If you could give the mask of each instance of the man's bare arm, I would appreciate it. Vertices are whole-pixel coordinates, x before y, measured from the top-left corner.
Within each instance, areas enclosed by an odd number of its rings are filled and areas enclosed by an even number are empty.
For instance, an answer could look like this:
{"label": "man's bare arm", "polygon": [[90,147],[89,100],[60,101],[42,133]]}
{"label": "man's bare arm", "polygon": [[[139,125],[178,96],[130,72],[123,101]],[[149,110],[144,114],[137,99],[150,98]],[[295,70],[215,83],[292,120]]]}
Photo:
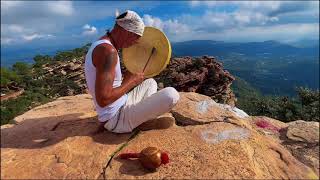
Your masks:
{"label": "man's bare arm", "polygon": [[93,62],[96,68],[96,78],[95,89],[96,99],[99,106],[104,107],[112,103],[118,99],[136,85],[141,82],[141,76],[140,78],[136,76],[129,78],[131,79],[124,80],[121,86],[116,88],[112,88],[115,75],[115,70],[117,62],[117,52],[112,46],[108,45],[100,45],[96,47],[93,53]]}

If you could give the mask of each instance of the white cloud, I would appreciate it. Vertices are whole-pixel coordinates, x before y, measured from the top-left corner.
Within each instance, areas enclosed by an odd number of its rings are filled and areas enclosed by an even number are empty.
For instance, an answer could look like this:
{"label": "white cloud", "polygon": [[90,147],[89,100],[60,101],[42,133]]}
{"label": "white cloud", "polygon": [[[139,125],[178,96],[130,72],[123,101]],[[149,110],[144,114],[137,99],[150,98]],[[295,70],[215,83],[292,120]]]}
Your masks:
{"label": "white cloud", "polygon": [[[53,34],[61,38],[73,37],[72,34],[79,34],[79,36],[85,35],[91,38],[91,35],[98,33],[97,27],[93,27],[84,31],[76,27],[78,27],[88,22],[95,21],[103,21],[107,24],[103,27],[105,29],[112,26],[109,20],[110,18],[115,16],[116,8],[121,12],[127,9],[135,9],[135,7],[141,7],[141,5],[149,5],[150,8],[154,6],[153,2],[115,2],[110,1],[106,2],[100,1],[93,2],[87,1],[1,1],[1,39],[15,39],[18,37],[26,36],[26,39],[31,39],[32,35],[36,34],[40,35],[47,34]],[[84,38],[78,38],[77,43],[82,42],[88,40]],[[75,41],[70,40],[66,43],[75,43]],[[10,41],[12,44],[21,41]],[[60,44],[65,44],[66,42],[61,41]],[[32,38],[34,40],[40,38]]]}
{"label": "white cloud", "polygon": [[63,29],[63,21],[71,16],[75,12],[72,1],[1,1],[1,39],[4,39],[5,44],[10,44],[28,42],[39,39],[49,39],[56,36],[51,35]]}
{"label": "white cloud", "polygon": [[264,25],[269,22],[276,22],[280,20],[276,17],[270,17],[258,12],[244,12],[242,11],[230,13],[220,13],[207,11],[203,16],[198,16],[186,15],[179,17],[176,19],[163,20],[158,17],[153,17],[149,15],[144,15],[143,19],[146,25],[156,27],[164,31],[171,41],[175,42],[200,39],[205,40],[234,41],[240,41],[244,42],[253,41],[258,41],[275,40],[285,42],[297,40],[306,38],[306,39],[319,36],[319,23],[295,23]]}
{"label": "white cloud", "polygon": [[26,28],[23,26],[15,24],[6,24],[2,26],[1,27],[1,44],[6,45],[7,45],[19,42],[21,43],[25,42],[29,42],[38,39],[50,39],[55,37],[54,35],[50,34],[41,33],[35,32],[35,30],[34,29]]}
{"label": "white cloud", "polygon": [[31,35],[22,35],[22,38],[27,41],[30,41],[37,38],[41,38],[42,36],[37,34],[33,34]]}
{"label": "white cloud", "polygon": [[276,22],[279,20],[277,17],[270,17],[263,14],[259,12],[255,12],[239,11],[229,13],[225,12],[219,12],[207,11],[201,16],[184,15],[178,18],[181,23],[186,25],[194,31],[209,32],[213,32],[220,31],[231,28],[249,26],[257,26],[264,25],[271,22],[271,23]]}
{"label": "white cloud", "polygon": [[1,44],[7,45],[5,44],[11,44],[14,40],[15,39],[9,38],[5,38],[7,37],[2,38],[1,36]]}
{"label": "white cloud", "polygon": [[188,25],[184,24],[178,22],[178,20],[170,20],[172,19],[165,21],[165,28],[167,28],[169,33],[174,34],[184,33],[188,33],[191,30]]}
{"label": "white cloud", "polygon": [[22,38],[26,41],[31,41],[35,39],[40,39],[44,38],[45,39],[49,39],[54,37],[56,37],[50,34],[45,34],[47,35],[43,34],[39,34],[35,33],[35,34],[26,35],[22,35]]}
{"label": "white cloud", "polygon": [[172,40],[177,41],[184,41],[197,39],[198,40],[213,40],[233,42],[263,41],[270,40],[274,40],[282,42],[287,42],[294,41],[302,39],[307,39],[311,37],[319,37],[319,23],[305,24],[297,24],[293,23],[291,24],[287,24],[268,26],[241,27],[237,27],[223,30],[224,31],[210,32],[204,32],[200,33],[194,32],[186,34],[181,34],[178,36],[172,37]]}
{"label": "white cloud", "polygon": [[226,3],[227,2],[221,1],[202,1],[192,0],[191,2],[190,0],[190,4],[193,8],[194,7],[202,5],[205,5],[211,7],[215,6],[216,5],[222,5]]}
{"label": "white cloud", "polygon": [[88,25],[90,24],[86,24],[81,28],[85,31],[82,32],[82,35],[92,35],[97,34],[97,28],[93,26]]}
{"label": "white cloud", "polygon": [[234,7],[235,11],[249,12],[258,12],[266,16],[274,17],[279,15],[295,13],[300,12],[307,14],[311,11],[315,14],[319,14],[319,1],[192,1],[189,3],[191,7],[205,6],[209,8],[209,9],[216,8],[224,8],[228,9],[228,7]]}
{"label": "white cloud", "polygon": [[2,23],[11,24],[9,23],[18,24],[28,24],[33,23],[33,20],[39,21],[46,20],[59,19],[60,21],[66,19],[60,19],[63,17],[67,17],[72,15],[76,12],[72,1],[1,1],[1,17]]}
{"label": "white cloud", "polygon": [[145,22],[162,29],[166,29],[164,24],[169,24],[174,21],[177,26],[170,27],[173,29],[178,29],[185,26],[186,31],[178,31],[178,33],[169,33],[169,37],[171,41],[183,41],[199,39],[204,39],[227,41],[241,41],[245,42],[252,41],[278,40],[284,42],[292,41],[302,39],[312,39],[319,36],[319,24],[316,20],[315,15],[319,20],[319,10],[312,6],[319,5],[319,2],[285,1],[198,1],[191,1],[189,5],[193,8],[202,8],[204,13],[202,15],[184,14],[173,19],[165,21],[157,17],[144,17]]}
{"label": "white cloud", "polygon": [[150,15],[147,14],[143,16],[143,20],[146,26],[150,26],[155,27],[167,33],[172,34],[186,33],[190,31],[190,28],[185,24],[180,23],[177,19],[173,20],[171,19],[164,21],[157,17],[153,17]]}
{"label": "white cloud", "polygon": [[255,8],[259,8],[263,7],[266,8],[270,8],[274,9],[278,7],[281,2],[279,4],[279,1],[204,1],[200,0],[202,1],[190,1],[190,5],[195,7],[196,6],[204,5],[207,6],[212,7],[217,6],[236,5],[240,6],[244,8],[248,8],[252,9]]}
{"label": "white cloud", "polygon": [[[242,29],[232,29],[225,32],[225,33],[230,35],[229,38],[232,39],[238,39],[238,41],[248,41],[248,39],[253,39],[256,41],[275,40],[284,42],[293,41],[310,37],[315,37],[318,35],[319,29],[319,24],[316,23],[312,24],[297,24],[291,23],[293,24],[286,24],[270,26],[250,27]],[[254,37],[251,36],[254,35]]]}
{"label": "white cloud", "polygon": [[240,8],[244,9],[248,9],[264,11],[268,11],[275,10],[279,8],[282,2],[278,1],[237,1],[239,2],[234,2],[235,4],[240,6]]}
{"label": "white cloud", "polygon": [[164,25],[163,21],[159,18],[150,16],[150,15],[147,14],[143,16],[143,20],[146,26],[150,26],[155,27],[159,29],[163,30]]}
{"label": "white cloud", "polygon": [[18,5],[24,3],[21,1],[1,1],[1,10],[9,10],[7,9],[12,8]]}
{"label": "white cloud", "polygon": [[1,44],[6,45],[8,45],[19,42],[21,43],[24,42],[29,42],[38,39],[51,39],[57,37],[51,34],[39,34],[35,33],[33,34],[23,34],[11,37],[1,37]]}
{"label": "white cloud", "polygon": [[231,13],[230,16],[232,17],[230,18],[235,20],[236,24],[247,25],[251,24],[254,25],[261,25],[265,24],[269,22],[274,22],[280,20],[276,17],[270,17],[264,14],[259,12],[254,12],[240,11],[239,12]]}
{"label": "white cloud", "polygon": [[20,33],[24,31],[24,28],[22,26],[14,24],[9,24],[7,27],[7,31],[9,31],[13,33]]}
{"label": "white cloud", "polygon": [[73,14],[75,10],[74,9],[72,2],[73,1],[51,1],[46,5],[48,5],[48,9],[52,12],[59,15],[65,16],[69,16]]}
{"label": "white cloud", "polygon": [[86,24],[81,28],[86,29],[90,29],[90,25],[88,24]]}
{"label": "white cloud", "polygon": [[[191,1],[189,9],[191,9],[190,14],[184,14],[172,16],[168,12],[161,15],[166,18],[161,18],[147,14],[142,17],[146,25],[156,27],[164,31],[168,36],[171,41],[182,41],[203,38],[225,40],[245,40],[250,41],[262,39],[284,39],[305,37],[318,36],[318,27],[310,24],[319,19],[319,1],[313,1],[302,2],[294,1],[290,2],[286,1]],[[112,26],[115,13],[117,8],[119,13],[127,9],[131,9],[143,12],[153,13],[158,11],[153,11],[155,4],[164,4],[159,2],[138,1],[114,2],[110,1],[106,2],[72,1],[1,1],[1,44],[6,44],[14,45],[18,43],[28,42],[28,45],[32,44],[44,46],[46,44],[43,40],[56,37],[54,41],[50,41],[50,45],[54,44],[63,46],[67,43],[80,44],[94,40],[99,33]],[[99,22],[105,22],[106,24],[102,26],[92,26],[92,21]],[[199,12],[199,8],[202,14],[195,15],[194,12]]]}
{"label": "white cloud", "polygon": [[[197,36],[199,38],[204,37],[213,38],[222,38],[219,40],[231,40],[231,39],[244,41],[245,39],[248,41],[264,39],[266,40],[270,39],[284,41],[289,41],[289,39],[296,39],[307,38],[312,39],[319,36],[319,22],[318,24],[319,16],[319,1],[193,1],[189,3],[192,8],[200,8],[207,9],[204,14],[200,16],[184,15],[178,18],[183,23],[189,25],[194,33],[193,37]],[[181,40],[181,37],[175,37]],[[205,6],[204,8],[199,6]],[[197,34],[202,33],[202,35]]]}

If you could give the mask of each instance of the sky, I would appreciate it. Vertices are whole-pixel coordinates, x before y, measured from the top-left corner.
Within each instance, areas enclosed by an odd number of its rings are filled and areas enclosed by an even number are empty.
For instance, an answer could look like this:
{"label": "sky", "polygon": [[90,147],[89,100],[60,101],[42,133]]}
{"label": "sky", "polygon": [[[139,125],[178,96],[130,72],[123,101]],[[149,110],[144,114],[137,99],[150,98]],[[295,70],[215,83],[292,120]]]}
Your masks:
{"label": "sky", "polygon": [[168,37],[171,42],[178,42],[192,40],[212,40],[230,42],[254,42],[272,40],[288,43],[303,40],[318,39],[319,35],[319,1],[160,1],[123,1],[119,2],[111,1],[1,1],[1,59],[11,57],[13,54],[22,56],[29,51],[40,53],[58,49],[80,47],[87,43],[92,42],[104,34],[107,29],[112,29],[117,12],[121,13],[127,10],[132,10],[137,12],[142,18],[146,26],[153,26],[162,30]]}

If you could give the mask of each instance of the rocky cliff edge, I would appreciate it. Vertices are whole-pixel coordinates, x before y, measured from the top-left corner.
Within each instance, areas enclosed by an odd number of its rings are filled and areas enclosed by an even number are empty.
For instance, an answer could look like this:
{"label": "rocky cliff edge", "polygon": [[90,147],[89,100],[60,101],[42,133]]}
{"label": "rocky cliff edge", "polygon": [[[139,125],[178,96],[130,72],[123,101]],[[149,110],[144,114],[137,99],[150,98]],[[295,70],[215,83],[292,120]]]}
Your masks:
{"label": "rocky cliff edge", "polygon": [[[181,99],[171,112],[142,125],[131,134],[117,134],[97,130],[99,126],[90,95],[85,94],[73,96],[62,97],[57,100],[35,108],[15,118],[16,125],[10,124],[1,126],[1,178],[6,179],[12,178],[17,179],[63,179],[130,179],[134,178],[145,179],[165,179],[169,178],[180,179],[236,179],[240,178],[251,179],[318,179],[319,173],[319,122],[296,121],[288,123],[265,117],[250,117],[244,112],[234,107],[216,103],[210,97],[191,92],[187,93],[181,92]],[[170,160],[168,164],[160,166],[156,172],[150,172],[142,168],[138,160],[121,160],[116,155],[121,152],[140,151],[147,146],[154,146],[169,153]]]}

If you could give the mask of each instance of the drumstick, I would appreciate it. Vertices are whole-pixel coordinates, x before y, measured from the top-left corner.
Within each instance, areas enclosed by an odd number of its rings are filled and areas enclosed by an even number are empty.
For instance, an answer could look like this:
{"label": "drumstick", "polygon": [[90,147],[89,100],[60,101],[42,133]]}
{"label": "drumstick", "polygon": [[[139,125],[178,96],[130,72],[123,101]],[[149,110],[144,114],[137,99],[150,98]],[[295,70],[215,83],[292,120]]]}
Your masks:
{"label": "drumstick", "polygon": [[144,72],[151,58],[151,57],[154,53],[156,49],[157,48],[153,47],[150,55],[143,69],[143,73]]}

